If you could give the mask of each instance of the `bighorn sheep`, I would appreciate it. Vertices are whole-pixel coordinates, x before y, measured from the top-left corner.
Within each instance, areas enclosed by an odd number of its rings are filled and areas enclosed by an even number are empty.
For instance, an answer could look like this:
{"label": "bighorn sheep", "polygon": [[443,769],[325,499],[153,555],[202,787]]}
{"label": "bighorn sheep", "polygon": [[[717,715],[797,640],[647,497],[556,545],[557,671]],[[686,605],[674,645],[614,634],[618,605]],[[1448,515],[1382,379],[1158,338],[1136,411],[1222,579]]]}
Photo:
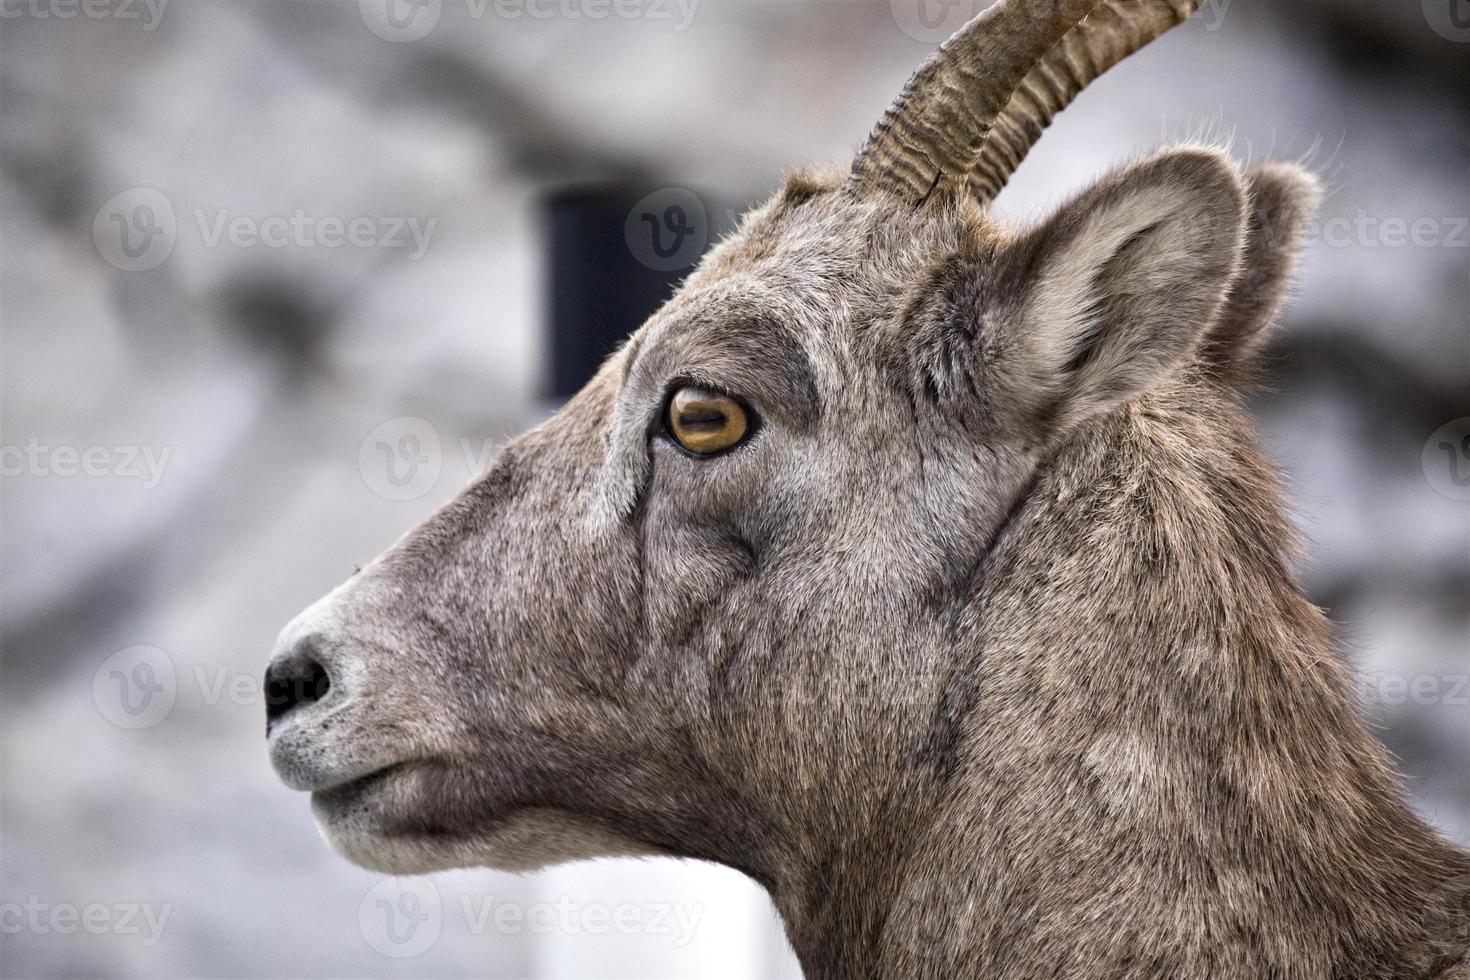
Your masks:
{"label": "bighorn sheep", "polygon": [[478,483],[287,627],[267,675],[270,755],[285,783],[311,792],[315,816],[338,851],[365,867],[403,873],[472,865],[519,869],[598,854],[676,854],[733,865],[769,889],[808,978],[1470,978],[1470,859],[1407,810],[1387,755],[1358,719],[1323,616],[1293,584],[1275,474],[1256,448],[1236,390],[1284,297],[1318,184],[1294,165],[1241,169],[1213,148],[1172,148],[1115,171],[1033,228],[1007,228],[986,207],[1054,115],[1098,74],[1191,14],[1199,0],[1000,0],[951,39],[916,73],[846,171],[800,171],[703,261],[680,290],[552,420],[506,447]]}

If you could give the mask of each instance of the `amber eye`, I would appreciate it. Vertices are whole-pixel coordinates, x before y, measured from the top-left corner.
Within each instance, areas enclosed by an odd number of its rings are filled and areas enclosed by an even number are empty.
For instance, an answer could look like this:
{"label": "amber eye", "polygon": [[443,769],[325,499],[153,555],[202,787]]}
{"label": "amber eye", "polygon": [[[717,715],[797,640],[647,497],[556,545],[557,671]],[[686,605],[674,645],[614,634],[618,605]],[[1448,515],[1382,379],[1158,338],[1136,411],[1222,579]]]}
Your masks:
{"label": "amber eye", "polygon": [[746,411],[736,400],[726,395],[696,387],[685,387],[676,391],[668,404],[667,427],[671,435],[685,450],[700,455],[711,455],[733,447],[742,441],[748,433],[750,426]]}

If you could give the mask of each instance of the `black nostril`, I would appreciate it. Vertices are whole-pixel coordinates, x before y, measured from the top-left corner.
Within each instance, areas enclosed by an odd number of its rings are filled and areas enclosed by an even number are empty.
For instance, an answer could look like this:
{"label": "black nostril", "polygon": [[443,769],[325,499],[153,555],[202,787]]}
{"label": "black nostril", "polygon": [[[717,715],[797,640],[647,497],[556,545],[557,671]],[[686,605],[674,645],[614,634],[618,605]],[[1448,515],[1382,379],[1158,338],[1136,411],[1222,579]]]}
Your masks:
{"label": "black nostril", "polygon": [[264,684],[268,735],[275,724],[296,708],[311,704],[324,698],[331,687],[330,676],[318,660],[305,651],[298,649],[272,662],[266,672]]}

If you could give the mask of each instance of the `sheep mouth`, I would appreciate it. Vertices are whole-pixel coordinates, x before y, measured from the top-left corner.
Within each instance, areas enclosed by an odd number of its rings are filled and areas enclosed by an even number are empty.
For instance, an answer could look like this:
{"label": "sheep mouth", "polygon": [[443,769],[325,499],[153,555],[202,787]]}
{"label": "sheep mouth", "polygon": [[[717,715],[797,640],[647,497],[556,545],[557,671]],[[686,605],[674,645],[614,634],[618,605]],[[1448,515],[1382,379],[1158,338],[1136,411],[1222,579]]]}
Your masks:
{"label": "sheep mouth", "polygon": [[324,808],[330,811],[356,808],[374,796],[382,795],[397,778],[407,775],[416,763],[404,761],[387,765],[360,776],[314,789],[311,793],[314,808]]}
{"label": "sheep mouth", "polygon": [[455,821],[458,808],[454,801],[474,797],[473,824],[482,825],[501,814],[504,808],[481,797],[463,783],[466,774],[459,768],[436,759],[423,758],[403,761],[384,766],[366,774],[311,792],[312,809],[319,821],[328,827],[347,828],[381,837],[431,837],[450,836],[463,829]]}

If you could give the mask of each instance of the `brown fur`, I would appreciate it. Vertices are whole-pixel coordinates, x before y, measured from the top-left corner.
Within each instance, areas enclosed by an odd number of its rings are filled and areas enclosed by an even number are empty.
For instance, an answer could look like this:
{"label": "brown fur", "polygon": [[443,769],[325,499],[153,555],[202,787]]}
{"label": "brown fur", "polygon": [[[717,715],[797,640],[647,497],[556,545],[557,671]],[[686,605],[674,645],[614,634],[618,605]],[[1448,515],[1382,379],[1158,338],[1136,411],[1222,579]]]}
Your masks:
{"label": "brown fur", "polygon": [[[1405,808],[1387,756],[1357,717],[1324,619],[1292,583],[1276,478],[1257,450],[1231,381],[1279,309],[1316,184],[1281,165],[1244,174],[1216,151],[1187,147],[1115,172],[1032,230],[1006,229],[966,197],[939,192],[919,208],[853,193],[838,174],[802,173],[708,257],[671,302],[550,422],[507,447],[479,483],[286,629],[274,672],[285,676],[314,660],[332,676],[330,693],[277,719],[271,754],[286,782],[309,790],[327,837],[356,863],[398,873],[473,864],[520,868],[605,852],[699,857],[738,867],[770,890],[809,977],[1329,980],[1450,977],[1466,955],[1470,857],[1440,839]],[[716,459],[690,458],[660,433],[659,416],[671,386],[691,382],[741,395],[762,420],[753,439]]]}

